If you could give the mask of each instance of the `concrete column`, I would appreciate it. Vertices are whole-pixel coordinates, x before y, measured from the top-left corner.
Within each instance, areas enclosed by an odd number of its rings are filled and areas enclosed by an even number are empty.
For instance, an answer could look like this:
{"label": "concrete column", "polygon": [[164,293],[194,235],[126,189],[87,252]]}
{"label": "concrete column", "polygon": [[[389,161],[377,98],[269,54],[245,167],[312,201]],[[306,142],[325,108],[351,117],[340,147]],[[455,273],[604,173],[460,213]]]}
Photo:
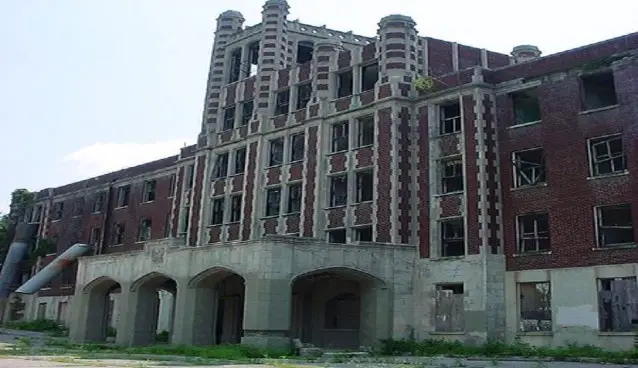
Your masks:
{"label": "concrete column", "polygon": [[122,291],[120,307],[120,318],[117,325],[117,332],[116,343],[123,346],[146,345],[154,343],[157,325],[157,309],[159,305],[159,299],[156,289],[143,287],[131,292],[130,287],[122,286]]}
{"label": "concrete column", "polygon": [[176,323],[172,337],[173,344],[194,345],[211,345],[215,343],[215,333],[218,299],[218,294],[216,289],[212,288],[183,286],[178,292],[175,302],[175,319],[180,323]]}
{"label": "concrete column", "polygon": [[291,316],[291,287],[289,279],[267,279],[255,276],[246,278],[245,287],[244,319],[243,323],[244,335],[241,340],[242,344],[265,348],[284,348],[290,346],[290,340],[287,336],[290,328]]}
{"label": "concrete column", "polygon": [[391,321],[392,311],[391,290],[386,287],[378,285],[373,285],[363,289],[361,294],[360,335],[360,344],[363,346],[373,346],[383,339],[391,338]]}

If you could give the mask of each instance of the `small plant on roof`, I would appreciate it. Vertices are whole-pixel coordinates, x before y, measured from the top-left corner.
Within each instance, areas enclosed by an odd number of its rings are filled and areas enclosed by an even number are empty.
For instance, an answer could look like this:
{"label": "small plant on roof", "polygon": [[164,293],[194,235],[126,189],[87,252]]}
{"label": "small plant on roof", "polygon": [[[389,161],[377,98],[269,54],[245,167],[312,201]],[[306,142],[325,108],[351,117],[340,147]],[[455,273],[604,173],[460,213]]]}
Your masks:
{"label": "small plant on roof", "polygon": [[429,76],[419,76],[414,82],[414,86],[418,92],[423,93],[428,93],[433,92],[436,87],[435,82],[433,78]]}

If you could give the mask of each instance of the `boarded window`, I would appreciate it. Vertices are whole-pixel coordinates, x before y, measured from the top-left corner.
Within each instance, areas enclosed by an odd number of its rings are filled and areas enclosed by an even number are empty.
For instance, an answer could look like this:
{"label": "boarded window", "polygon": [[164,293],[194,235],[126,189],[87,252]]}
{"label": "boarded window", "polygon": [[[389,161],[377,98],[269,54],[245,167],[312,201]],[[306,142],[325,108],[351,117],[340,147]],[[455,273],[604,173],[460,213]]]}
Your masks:
{"label": "boarded window", "polygon": [[464,321],[464,289],[463,284],[449,284],[447,285],[438,285],[436,289],[435,310],[435,332],[461,332],[465,330]]}
{"label": "boarded window", "polygon": [[551,301],[550,282],[537,282],[535,283],[518,283],[519,292],[520,330],[525,332],[532,331],[552,331]]}
{"label": "boarded window", "polygon": [[600,279],[598,281],[599,312],[600,324],[600,331],[615,332],[629,332],[638,327],[638,285],[635,277],[628,277],[630,278]]}

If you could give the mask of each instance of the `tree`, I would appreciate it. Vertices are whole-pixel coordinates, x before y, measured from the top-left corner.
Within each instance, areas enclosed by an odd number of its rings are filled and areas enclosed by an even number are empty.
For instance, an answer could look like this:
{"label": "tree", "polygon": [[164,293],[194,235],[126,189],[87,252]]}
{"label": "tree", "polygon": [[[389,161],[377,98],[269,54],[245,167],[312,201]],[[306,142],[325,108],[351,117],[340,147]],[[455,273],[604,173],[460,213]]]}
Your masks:
{"label": "tree", "polygon": [[14,235],[16,226],[25,216],[32,206],[35,200],[35,193],[30,192],[26,189],[16,189],[11,193],[10,214],[0,214],[0,264],[3,262]]}
{"label": "tree", "polygon": [[9,214],[0,214],[0,265],[3,261],[5,256],[12,239],[10,239],[9,224]]}

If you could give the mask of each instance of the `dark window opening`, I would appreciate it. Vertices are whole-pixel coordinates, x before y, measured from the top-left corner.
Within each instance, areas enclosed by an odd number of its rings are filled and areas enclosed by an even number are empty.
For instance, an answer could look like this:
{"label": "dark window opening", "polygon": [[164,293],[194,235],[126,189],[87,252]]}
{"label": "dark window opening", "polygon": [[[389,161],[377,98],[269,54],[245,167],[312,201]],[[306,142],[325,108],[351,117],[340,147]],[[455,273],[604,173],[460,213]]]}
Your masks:
{"label": "dark window opening", "polygon": [[626,277],[622,278],[612,278],[598,279],[599,320],[601,332],[633,332],[638,322],[638,302],[638,284],[635,277]]}
{"label": "dark window opening", "polygon": [[224,109],[224,113],[223,128],[224,131],[233,129],[234,128],[235,116],[235,106],[231,106]]}
{"label": "dark window opening", "polygon": [[214,178],[216,179],[220,178],[224,178],[227,176],[228,172],[228,163],[229,155],[226,151],[225,153],[218,154],[215,165],[214,172]]}
{"label": "dark window opening", "polygon": [[592,110],[617,105],[618,103],[615,87],[614,74],[611,72],[604,73],[586,76],[582,76],[582,98],[583,110]]}
{"label": "dark window opening", "polygon": [[194,184],[195,165],[193,164],[192,164],[186,167],[187,174],[186,175],[186,182],[185,189],[187,190],[192,188]]}
{"label": "dark window opening", "polygon": [[547,182],[546,181],[546,176],[544,156],[542,149],[533,149],[535,150],[530,150],[515,152],[513,156],[515,177],[515,187],[532,186]]}
{"label": "dark window opening", "polygon": [[347,121],[338,123],[332,125],[332,152],[336,152],[348,150],[349,146],[349,125]]}
{"label": "dark window opening", "polygon": [[218,199],[213,199],[212,206],[211,220],[210,223],[212,225],[220,225],[223,223],[224,219],[224,198],[216,198]]}
{"label": "dark window opening", "polygon": [[356,197],[357,203],[359,203],[373,200],[373,170],[368,170],[366,171],[361,171],[356,173]]}
{"label": "dark window opening", "polygon": [[549,215],[546,213],[538,213],[536,214],[531,214],[518,216],[518,252],[521,253],[537,252],[542,251],[549,251],[551,248],[550,244],[549,223]]}
{"label": "dark window opening", "polygon": [[143,185],[143,197],[142,201],[145,202],[150,202],[155,200],[156,194],[156,186],[157,182],[154,180],[148,180],[150,181],[145,181]]}
{"label": "dark window opening", "polygon": [[293,162],[303,160],[304,156],[305,144],[305,137],[303,133],[299,133],[301,134],[296,134],[291,136],[291,148],[290,161]]}
{"label": "dark window opening", "polygon": [[117,193],[117,207],[124,207],[128,206],[130,194],[130,187],[128,184],[127,186],[123,186],[118,188]]}
{"label": "dark window opening", "polygon": [[73,209],[73,216],[81,216],[83,213],[84,202],[84,198],[76,198],[74,202]]}
{"label": "dark window opening", "polygon": [[239,174],[244,173],[245,169],[246,152],[247,152],[245,147],[235,151],[234,170],[234,174]]}
{"label": "dark window opening", "polygon": [[448,134],[462,131],[461,130],[461,112],[459,103],[450,103],[440,107],[440,134]]}
{"label": "dark window opening", "polygon": [[141,222],[138,237],[138,241],[142,242],[151,240],[151,236],[152,222],[150,219],[143,219]]}
{"label": "dark window opening", "polygon": [[289,185],[288,190],[288,195],[287,212],[288,214],[301,212],[302,190],[302,185],[303,184],[299,183]]}
{"label": "dark window opening", "polygon": [[329,205],[332,207],[339,206],[343,206],[347,204],[348,191],[347,184],[347,175],[341,175],[337,176],[330,177],[330,200]]}
{"label": "dark window opening", "polygon": [[313,54],[314,45],[312,41],[299,41],[297,45],[297,64],[303,64],[307,62],[312,60]]}
{"label": "dark window opening", "polygon": [[93,206],[93,213],[99,213],[103,211],[104,209],[105,195],[104,191],[96,194],[94,199]]}
{"label": "dark window opening", "polygon": [[358,126],[358,137],[357,139],[358,147],[362,147],[374,144],[374,133],[375,127],[374,116],[367,116],[357,120]]}
{"label": "dark window opening", "polygon": [[58,202],[53,204],[53,214],[52,219],[54,220],[58,220],[62,219],[63,215],[64,206],[64,202]]}
{"label": "dark window opening", "polygon": [[249,77],[257,74],[258,69],[259,57],[259,41],[256,41],[249,46],[248,53],[248,60],[249,64],[246,71],[247,76]]}
{"label": "dark window opening", "polygon": [[302,84],[297,87],[297,96],[296,109],[298,110],[306,108],[307,105],[311,98],[312,90],[312,84],[310,83],[304,83],[306,84]]}
{"label": "dark window opening", "polygon": [[623,141],[621,136],[618,135],[590,140],[590,152],[591,158],[592,176],[597,176],[623,172],[627,169],[623,146]]}
{"label": "dark window opening", "polygon": [[275,139],[270,141],[269,166],[274,166],[283,164],[284,154],[284,138],[283,137]]}
{"label": "dark window opening", "polygon": [[168,196],[169,198],[174,196],[174,194],[176,187],[176,174],[171,174],[169,180]]}
{"label": "dark window opening", "polygon": [[527,332],[534,331],[552,331],[551,291],[549,282],[537,282],[535,283],[518,283],[519,295],[520,319],[519,323],[521,331]]}
{"label": "dark window opening", "polygon": [[597,216],[598,242],[600,247],[611,247],[620,245],[631,244],[635,242],[631,206],[632,205],[626,204],[597,207]]}
{"label": "dark window opening", "polygon": [[290,91],[288,88],[287,90],[281,91],[277,93],[276,97],[275,112],[275,116],[279,115],[288,114],[289,110],[290,95]]}
{"label": "dark window opening", "polygon": [[92,228],[90,233],[89,244],[95,247],[95,246],[99,246],[101,238],[101,228],[97,227],[93,227],[95,228]]}
{"label": "dark window opening", "polygon": [[114,226],[113,239],[113,245],[119,245],[124,243],[125,239],[125,233],[126,227],[124,223],[119,223],[121,224],[117,224]]}
{"label": "dark window opening", "polygon": [[241,211],[242,199],[242,195],[236,195],[232,197],[231,198],[230,220],[230,222],[239,222],[241,219]]}
{"label": "dark window opening", "polygon": [[346,229],[339,229],[337,230],[332,230],[328,231],[328,242],[331,243],[342,243],[340,244],[346,243]]}
{"label": "dark window opening", "polygon": [[337,98],[342,98],[347,96],[351,96],[353,93],[353,74],[352,69],[348,71],[342,72],[337,74]]}
{"label": "dark window opening", "polygon": [[281,188],[272,188],[267,190],[266,197],[266,216],[277,216],[280,214]]}
{"label": "dark window opening", "polygon": [[233,50],[231,54],[230,68],[229,79],[229,84],[239,80],[240,77],[241,63],[242,52],[240,48],[236,48],[238,49]]}
{"label": "dark window opening", "polygon": [[374,89],[375,85],[379,78],[379,70],[377,63],[361,67],[361,91],[363,92]]}
{"label": "dark window opening", "polygon": [[464,228],[463,219],[455,219],[441,222],[442,244],[442,257],[463,256],[465,253],[465,249]]}
{"label": "dark window opening", "polygon": [[244,126],[248,124],[252,118],[253,111],[254,105],[253,100],[249,101],[247,101],[242,104],[242,114],[241,125]]}
{"label": "dark window opening", "polygon": [[511,96],[514,113],[514,121],[511,125],[516,125],[540,121],[541,119],[540,107],[538,95],[538,90],[534,89],[521,91],[512,93]]}
{"label": "dark window opening", "polygon": [[372,242],[373,240],[373,231],[372,226],[367,226],[365,227],[359,227],[355,229],[355,239],[360,242]]}
{"label": "dark window opening", "polygon": [[464,190],[462,161],[460,160],[442,161],[442,192],[445,193],[459,192]]}
{"label": "dark window opening", "polygon": [[190,207],[185,207],[182,211],[182,221],[181,226],[180,235],[184,235],[188,233],[189,227],[190,216],[189,215]]}

